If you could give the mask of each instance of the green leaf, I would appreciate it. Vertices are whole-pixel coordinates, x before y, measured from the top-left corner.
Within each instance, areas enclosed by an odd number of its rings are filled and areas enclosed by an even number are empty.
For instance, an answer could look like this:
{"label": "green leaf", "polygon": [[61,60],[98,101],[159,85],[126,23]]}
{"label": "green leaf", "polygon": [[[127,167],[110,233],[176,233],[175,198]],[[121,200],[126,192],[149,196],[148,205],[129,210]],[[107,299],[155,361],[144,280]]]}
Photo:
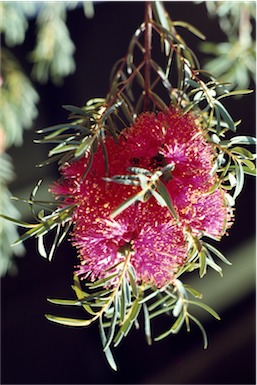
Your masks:
{"label": "green leaf", "polygon": [[114,298],[113,305],[113,313],[110,326],[108,332],[104,346],[104,352],[106,352],[108,350],[111,343],[113,339],[115,331],[117,318],[118,318],[118,294],[116,294]]}
{"label": "green leaf", "polygon": [[[254,169],[246,167],[243,166],[243,170],[245,174],[253,176],[256,176],[256,171],[255,167]],[[243,163],[247,163],[244,161],[244,162],[242,161]],[[250,162],[249,160],[248,162]]]}
{"label": "green leaf", "polygon": [[[165,313],[165,314],[169,315],[169,312],[173,310],[176,305],[177,299],[173,299],[171,300],[166,301],[168,302],[163,301],[163,304],[161,308],[151,313],[150,313],[149,318],[152,319]],[[150,307],[149,306],[149,310],[150,312]]]}
{"label": "green leaf", "polygon": [[10,217],[3,214],[0,214],[0,217],[9,221],[12,222],[18,226],[25,228],[34,228],[38,226],[38,224],[31,224],[21,221],[15,219]]}
{"label": "green leaf", "polygon": [[120,318],[122,323],[123,323],[126,315],[126,311],[128,303],[127,304],[126,287],[125,289],[126,282],[126,278],[123,278],[121,288],[121,294],[119,300],[120,298]]}
{"label": "green leaf", "polygon": [[62,154],[57,154],[59,155],[52,156],[51,158],[47,159],[36,166],[39,167],[43,167],[61,159],[62,158]]}
{"label": "green leaf", "polygon": [[177,334],[181,328],[184,322],[185,318],[185,315],[182,311],[179,316],[175,322],[169,330],[155,338],[155,341],[159,341],[165,338],[169,335],[172,334]]}
{"label": "green leaf", "polygon": [[233,153],[241,155],[246,158],[251,160],[255,159],[255,156],[248,150],[242,147],[235,147],[230,150],[232,154]]}
{"label": "green leaf", "polygon": [[151,334],[151,330],[149,314],[147,305],[144,302],[143,306],[144,318],[145,323],[143,324],[145,325],[144,328],[146,338],[148,345],[151,345],[152,341]]}
{"label": "green leaf", "polygon": [[120,106],[122,105],[122,101],[120,100],[118,100],[118,101],[108,108],[107,108],[102,117],[102,122],[104,123],[105,121],[108,117],[110,115]]}
{"label": "green leaf", "polygon": [[234,199],[236,199],[241,192],[243,188],[244,184],[244,172],[243,167],[240,161],[239,162],[235,162],[235,174],[237,182],[233,196]]}
{"label": "green leaf", "polygon": [[80,326],[78,327],[89,326],[92,322],[92,320],[91,319],[87,320],[71,318],[59,317],[48,314],[45,315],[47,319],[53,322],[67,326]]}
{"label": "green leaf", "polygon": [[83,109],[73,105],[63,105],[62,107],[67,110],[73,113],[74,114],[82,115],[84,116],[88,116],[88,113]]}
{"label": "green leaf", "polygon": [[[73,279],[74,281],[74,285],[72,285],[72,289],[74,290],[76,295],[77,295],[78,300],[82,300],[86,298],[88,295],[88,294],[84,292],[81,288],[78,276],[74,275]],[[91,308],[88,304],[81,302],[79,302],[83,307],[86,312],[92,315],[94,315],[96,314]]]}
{"label": "green leaf", "polygon": [[114,346],[116,347],[120,342],[123,336],[126,336],[130,330],[134,323],[134,322],[138,315],[140,311],[142,306],[139,302],[139,299],[136,299],[133,303],[129,311],[126,315],[126,317],[125,321],[121,327],[120,328],[117,334],[114,339]]}
{"label": "green leaf", "polygon": [[169,91],[171,92],[172,88],[172,86],[169,80],[161,67],[153,60],[150,61],[151,66],[156,72],[160,78],[162,82],[164,87]]}
{"label": "green leaf", "polygon": [[163,98],[160,98],[157,94],[152,91],[149,93],[149,97],[152,99],[153,103],[155,103],[158,107],[160,109],[166,111],[164,110],[168,110],[168,107],[162,99]]}
{"label": "green leaf", "polygon": [[32,228],[28,231],[26,232],[13,243],[13,245],[17,245],[32,237],[37,236],[38,233],[42,231],[42,228],[44,231],[44,228],[42,224],[38,224],[37,226]]}
{"label": "green leaf", "polygon": [[[247,166],[247,167],[250,171],[254,171],[256,170],[255,165],[254,163],[247,159],[241,159],[241,162]],[[245,173],[245,169],[243,166],[244,171]]]}
{"label": "green leaf", "polygon": [[38,239],[38,251],[40,255],[41,256],[46,259],[48,259],[48,255],[45,248],[44,243],[44,239],[42,234],[39,234]]}
{"label": "green leaf", "polygon": [[184,288],[189,292],[196,298],[202,298],[202,293],[199,292],[199,291],[187,284],[184,284]]}
{"label": "green leaf", "polygon": [[76,159],[81,157],[84,153],[90,150],[94,141],[96,138],[93,136],[88,136],[84,138],[83,139],[78,147],[77,145],[77,147],[76,150],[74,154],[74,155]]}
{"label": "green leaf", "polygon": [[[64,230],[63,227],[63,225],[59,224],[57,225],[57,229],[55,237],[51,248],[48,256],[48,260],[51,261],[55,251],[59,246],[67,235],[69,231],[71,226],[71,222],[69,222],[65,225]],[[60,234],[61,229],[63,229],[62,231],[62,234]]]}
{"label": "green leaf", "polygon": [[164,184],[159,180],[156,183],[156,187],[161,196],[164,200],[167,206],[171,213],[174,217],[174,218],[178,220],[177,214],[172,203],[172,201],[169,193]]}
{"label": "green leaf", "polygon": [[79,146],[75,144],[68,144],[62,143],[60,144],[49,151],[49,156],[51,157],[53,155],[58,154],[69,151],[78,149],[76,148]]}
{"label": "green leaf", "polygon": [[221,103],[217,100],[214,101],[216,107],[218,107],[220,113],[224,120],[227,124],[230,129],[234,132],[236,131],[235,123],[234,122],[232,118],[229,113],[223,105],[222,103]]}
{"label": "green leaf", "polygon": [[[153,291],[148,295],[141,300],[140,303],[144,303],[148,301],[153,298],[159,294],[159,290],[155,290]],[[169,297],[167,294],[167,298]]]}
{"label": "green leaf", "polygon": [[96,281],[92,283],[90,283],[90,289],[93,289],[104,286],[110,281],[117,276],[118,273],[116,272],[112,274],[107,276],[104,278]]}
{"label": "green leaf", "polygon": [[73,300],[61,299],[53,299],[47,298],[47,301],[53,304],[68,306],[79,306],[81,305],[78,301],[77,299]]}
{"label": "green leaf", "polygon": [[49,139],[57,136],[61,133],[66,131],[68,130],[83,131],[81,132],[87,131],[91,132],[90,131],[87,127],[74,123],[73,124],[66,123],[62,124],[61,124],[50,126],[46,128],[41,129],[37,131],[36,132],[36,133],[41,134],[52,133],[48,135],[45,138]]}
{"label": "green leaf", "polygon": [[213,259],[207,258],[206,257],[206,261],[207,265],[208,265],[213,269],[219,273],[222,278],[223,276],[222,268],[213,261]]}
{"label": "green leaf", "polygon": [[219,258],[221,260],[226,264],[231,265],[233,264],[218,250],[213,246],[210,244],[206,242],[203,242],[203,245]]}
{"label": "green leaf", "polygon": [[195,89],[196,89],[200,88],[200,84],[190,78],[186,78],[185,81],[185,82]]}
{"label": "green leaf", "polygon": [[207,349],[208,345],[208,342],[207,335],[204,328],[200,322],[200,321],[195,318],[195,317],[190,314],[188,314],[188,317],[193,321],[194,321],[197,326],[198,326],[202,333],[203,337],[204,345],[204,349]]}
{"label": "green leaf", "polygon": [[253,90],[249,90],[245,89],[247,90],[236,90],[228,92],[225,93],[217,97],[217,100],[219,100],[225,97],[229,97],[237,95],[244,95],[249,94],[253,92]]}
{"label": "green leaf", "polygon": [[192,300],[187,300],[188,304],[192,304],[202,308],[205,310],[215,318],[218,320],[220,320],[220,317],[219,316],[212,308],[205,304],[204,303]]}
{"label": "green leaf", "polygon": [[199,269],[200,278],[202,278],[206,273],[206,266],[207,268],[206,257],[205,253],[203,250],[199,252],[199,256],[200,270]]}
{"label": "green leaf", "polygon": [[139,194],[137,194],[135,195],[123,202],[111,213],[110,218],[113,219],[126,209],[131,205],[135,203],[139,200]]}
{"label": "green leaf", "polygon": [[[158,1],[153,3],[154,7],[154,10],[156,10],[157,16],[158,19],[161,25],[167,30],[169,30],[170,26],[169,25],[169,21],[168,16],[162,3]],[[171,47],[167,40],[165,38],[164,42],[165,46],[165,52],[166,56],[168,56],[171,50]]]}
{"label": "green leaf", "polygon": [[179,297],[175,304],[174,308],[173,309],[173,313],[172,311],[173,316],[177,318],[182,311],[183,309],[183,299],[180,297]]}
{"label": "green leaf", "polygon": [[203,40],[207,39],[206,38],[205,35],[203,35],[201,31],[200,31],[195,27],[188,23],[183,21],[174,21],[173,24],[176,27],[182,27],[189,30],[192,33],[196,36]]}
{"label": "green leaf", "polygon": [[[106,348],[104,352],[107,360],[110,366],[113,370],[117,371],[117,366],[114,359],[113,355],[110,349],[111,348]],[[102,321],[101,317],[100,316],[99,322],[100,338],[101,336],[102,345],[105,346],[106,344],[106,338]]]}
{"label": "green leaf", "polygon": [[215,105],[215,109],[216,123],[216,131],[217,135],[219,135],[221,130],[221,117],[220,113],[219,108],[218,109]]}
{"label": "green leaf", "polygon": [[256,143],[256,138],[249,136],[236,136],[232,138],[231,137],[229,144],[229,146],[235,144],[240,144],[255,145]]}
{"label": "green leaf", "polygon": [[128,268],[128,273],[130,284],[132,291],[132,293],[136,299],[138,296],[138,290],[137,285],[133,276],[130,270]]}

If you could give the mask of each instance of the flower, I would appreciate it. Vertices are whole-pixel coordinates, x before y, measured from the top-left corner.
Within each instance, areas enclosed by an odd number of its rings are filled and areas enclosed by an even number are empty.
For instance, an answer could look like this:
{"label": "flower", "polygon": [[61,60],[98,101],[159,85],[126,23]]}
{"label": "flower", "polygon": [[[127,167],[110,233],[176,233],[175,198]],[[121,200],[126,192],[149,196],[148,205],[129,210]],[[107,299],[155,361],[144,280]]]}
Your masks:
{"label": "flower", "polygon": [[137,119],[134,126],[128,129],[124,133],[123,145],[130,157],[130,164],[155,171],[173,163],[175,168],[165,179],[165,184],[177,213],[182,223],[191,227],[193,232],[197,235],[206,233],[216,238],[220,239],[231,225],[231,209],[226,201],[224,192],[220,187],[211,194],[209,192],[218,180],[217,175],[212,175],[212,170],[215,157],[215,151],[212,144],[208,142],[206,134],[192,113],[183,114],[179,109],[174,109],[165,112],[141,114]]}
{"label": "flower", "polygon": [[161,287],[171,282],[179,266],[184,265],[187,255],[187,246],[185,232],[188,227],[196,237],[206,234],[219,239],[231,224],[231,212],[220,187],[210,193],[211,189],[217,181],[217,176],[211,174],[215,157],[214,147],[208,142],[205,132],[191,113],[184,114],[178,109],[173,108],[167,111],[156,113],[143,113],[137,117],[134,125],[122,131],[117,144],[111,136],[106,137],[105,144],[108,155],[108,176],[111,178],[117,175],[129,175],[130,167],[143,168],[153,173],[164,170],[167,165],[174,165],[162,173],[161,180],[169,194],[178,217],[178,222],[167,207],[162,207],[152,195],[146,202],[136,201],[112,220],[111,215],[116,207],[141,190],[140,186],[121,184],[105,181],[106,174],[103,149],[100,145],[94,157],[92,166],[86,178],[83,177],[88,163],[88,155],[61,168],[62,179],[50,188],[57,198],[63,198],[63,205],[76,204],[73,215],[74,228],[72,234],[72,243],[77,248],[81,262],[77,273],[92,280],[105,277],[108,271],[117,270],[118,263],[124,260],[123,248],[130,249],[130,262],[134,268],[138,281]]}

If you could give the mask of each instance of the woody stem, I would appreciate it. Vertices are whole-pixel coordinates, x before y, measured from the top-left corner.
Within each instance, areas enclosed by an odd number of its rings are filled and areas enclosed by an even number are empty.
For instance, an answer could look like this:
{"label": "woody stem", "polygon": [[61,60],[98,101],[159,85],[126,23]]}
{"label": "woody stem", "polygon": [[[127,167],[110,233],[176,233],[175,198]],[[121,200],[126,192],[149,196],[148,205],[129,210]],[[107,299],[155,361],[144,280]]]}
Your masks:
{"label": "woody stem", "polygon": [[151,22],[152,18],[152,6],[151,1],[147,1],[145,5],[145,27],[146,25],[145,33],[145,37],[144,44],[145,52],[144,56],[145,68],[144,78],[145,82],[145,88],[144,107],[144,111],[145,111],[149,110],[150,106],[150,99],[149,95],[151,87],[151,69],[150,62],[151,58],[152,40],[152,26]]}

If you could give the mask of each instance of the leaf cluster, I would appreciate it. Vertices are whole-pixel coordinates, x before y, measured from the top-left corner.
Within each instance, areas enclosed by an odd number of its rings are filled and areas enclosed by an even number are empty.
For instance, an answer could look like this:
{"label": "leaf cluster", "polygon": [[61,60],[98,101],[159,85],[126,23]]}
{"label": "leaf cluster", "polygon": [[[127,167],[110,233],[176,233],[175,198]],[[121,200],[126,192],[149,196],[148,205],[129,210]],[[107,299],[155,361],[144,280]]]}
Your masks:
{"label": "leaf cluster", "polygon": [[4,145],[6,149],[14,145],[21,145],[23,137],[23,130],[31,127],[33,121],[37,115],[37,110],[36,105],[38,101],[39,97],[28,78],[24,74],[19,64],[11,54],[9,51],[3,48],[1,51],[1,70],[3,79],[3,83],[1,88],[0,109],[0,122],[1,128],[4,132]]}
{"label": "leaf cluster", "polygon": [[216,148],[217,152],[217,157],[213,167],[213,174],[215,171],[218,175],[218,179],[211,190],[211,192],[220,187],[227,191],[226,196],[230,205],[234,207],[236,199],[242,191],[244,186],[245,174],[255,176],[256,174],[256,167],[254,162],[256,158],[256,155],[241,145],[256,145],[256,140],[254,137],[246,136],[240,136],[240,135],[233,137],[229,140],[223,140],[214,134],[212,138],[212,142]]}
{"label": "leaf cluster", "polygon": [[244,2],[240,1],[233,3],[225,1],[214,2],[209,0],[206,4],[208,15],[217,17],[222,31],[226,34],[227,40],[223,42],[219,43],[206,42],[201,44],[200,48],[205,54],[210,55],[209,59],[205,65],[206,69],[214,73],[224,81],[230,83],[229,89],[242,88],[248,88],[251,81],[255,82],[256,68],[255,62],[256,52],[256,43],[254,37],[254,25],[256,21],[256,4],[253,2]]}
{"label": "leaf cluster", "polygon": [[171,178],[171,172],[174,168],[174,164],[170,164],[153,173],[148,170],[136,167],[129,168],[128,171],[132,172],[132,175],[117,175],[110,178],[103,178],[108,182],[113,182],[121,184],[139,186],[141,187],[141,191],[140,191],[125,201],[119,206],[115,209],[111,215],[112,219],[119,215],[119,214],[130,206],[138,201],[145,202],[149,200],[151,196],[155,196],[154,197],[161,207],[167,207],[173,216],[178,220],[176,212],[173,206],[171,198],[167,190],[165,185],[162,180],[164,178]]}
{"label": "leaf cluster", "polygon": [[[2,218],[7,220],[12,224],[22,228],[27,229],[16,241],[12,243],[12,246],[18,246],[28,239],[33,238],[37,239],[38,250],[39,254],[43,257],[51,260],[56,250],[68,233],[72,224],[72,213],[75,206],[73,205],[65,206],[56,208],[56,202],[40,201],[35,199],[36,194],[43,180],[40,180],[35,187],[32,192],[29,200],[23,199],[15,198],[28,204],[31,210],[32,217],[35,219],[36,223],[30,223],[24,222],[2,213],[0,215],[0,219]],[[47,252],[45,245],[45,238],[50,232],[54,232],[54,238],[50,248]],[[41,207],[40,211],[36,212],[36,207]]]}
{"label": "leaf cluster", "polygon": [[[14,273],[16,272],[16,268],[14,264],[13,257],[16,256],[22,256],[24,253],[24,246],[21,244],[13,249],[10,248],[10,246],[19,236],[18,232],[16,227],[12,221],[6,221],[0,215],[0,256],[1,254],[0,263],[0,276],[4,276],[7,272]],[[0,181],[1,203],[1,213],[9,217],[15,218],[19,218],[19,213],[15,206],[10,201],[11,194],[7,186],[14,178],[14,174],[13,167],[11,159],[7,154],[3,153],[4,154],[0,154]]]}
{"label": "leaf cluster", "polygon": [[[29,25],[28,18],[35,18],[36,25],[36,29],[35,33],[36,37],[35,45],[32,51],[29,55],[29,61],[33,64],[32,75],[35,80],[44,83],[50,78],[54,83],[58,84],[66,76],[74,72],[75,68],[75,64],[74,57],[75,47],[66,24],[67,13],[78,5],[77,1],[72,2],[59,2],[55,3],[49,2],[38,4],[34,2],[2,2],[0,5],[1,20],[0,27],[0,31],[4,36],[6,45],[11,47],[24,42]],[[86,17],[93,17],[95,12],[92,1],[82,2]]]}
{"label": "leaf cluster", "polygon": [[203,309],[219,320],[218,314],[208,306],[197,300],[203,296],[199,292],[188,285],[183,285],[181,281],[176,279],[171,283],[160,289],[147,284],[142,285],[137,282],[136,274],[133,267],[130,263],[131,252],[128,248],[124,250],[124,259],[115,266],[108,269],[109,274],[104,278],[94,282],[86,284],[86,290],[83,290],[77,276],[75,274],[73,289],[76,295],[77,299],[72,300],[56,299],[49,299],[49,302],[59,305],[72,306],[78,306],[83,308],[87,316],[83,319],[66,318],[47,314],[46,316],[50,321],[68,326],[87,327],[97,320],[99,323],[100,335],[103,347],[103,351],[110,366],[113,370],[117,370],[117,366],[112,351],[112,347],[116,348],[128,334],[132,327],[138,328],[142,322],[146,340],[149,345],[152,343],[152,329],[151,325],[157,317],[164,315],[168,316],[173,319],[171,327],[166,331],[153,339],[158,341],[170,335],[178,333],[185,323],[188,333],[190,330],[190,321],[196,324],[201,330],[203,337],[204,349],[208,346],[207,336],[203,326],[189,311],[189,307],[196,306]]}
{"label": "leaf cluster", "polygon": [[[1,1],[0,6],[0,31],[2,39],[7,46],[1,49],[1,75],[0,124],[0,152],[4,151],[14,145],[21,145],[23,140],[23,130],[31,127],[38,113],[37,104],[40,98],[30,78],[23,70],[21,65],[12,52],[12,47],[24,43],[28,30],[30,20],[34,18],[36,27],[35,34],[36,38],[34,48],[25,59],[32,65],[32,76],[36,81],[45,82],[50,78],[56,84],[61,82],[64,77],[72,73],[76,67],[73,56],[75,49],[66,22],[67,12],[77,6],[78,2],[15,2]],[[0,263],[10,267],[13,253],[17,254],[24,247],[20,246],[13,249],[9,246],[18,235],[14,222],[8,222],[1,220],[2,237],[1,242],[1,256]],[[1,184],[1,212],[8,216],[19,217],[19,213],[8,200],[10,195],[7,184]],[[94,17],[94,7],[91,1],[81,2],[86,17]],[[6,168],[6,174],[10,171]],[[5,267],[2,271],[6,271]]]}

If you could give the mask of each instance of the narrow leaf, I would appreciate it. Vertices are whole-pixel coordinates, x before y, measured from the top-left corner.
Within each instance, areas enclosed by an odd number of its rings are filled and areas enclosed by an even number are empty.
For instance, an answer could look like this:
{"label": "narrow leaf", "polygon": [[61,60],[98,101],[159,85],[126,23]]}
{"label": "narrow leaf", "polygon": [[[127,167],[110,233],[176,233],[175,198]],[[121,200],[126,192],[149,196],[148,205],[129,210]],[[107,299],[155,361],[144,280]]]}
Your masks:
{"label": "narrow leaf", "polygon": [[86,116],[88,116],[88,113],[84,110],[83,109],[73,105],[63,105],[62,107],[67,110],[75,114]]}
{"label": "narrow leaf", "polygon": [[53,322],[67,326],[77,326],[81,327],[90,325],[92,322],[92,320],[91,319],[87,320],[78,319],[59,317],[55,316],[47,314],[45,315],[47,319]]}
{"label": "narrow leaf", "polygon": [[144,329],[146,338],[148,345],[151,345],[152,341],[151,334],[151,330],[149,314],[147,305],[144,302],[143,306],[144,318],[145,322],[144,326],[145,325]]}
{"label": "narrow leaf", "polygon": [[235,162],[235,174],[237,182],[234,193],[233,198],[236,199],[241,192],[243,188],[244,184],[244,172],[243,167],[240,161],[239,162]]}
{"label": "narrow leaf", "polygon": [[156,184],[156,187],[158,191],[164,200],[171,213],[174,217],[176,219],[178,219],[177,214],[172,203],[172,201],[168,191],[163,183],[159,180],[158,180]]}
{"label": "narrow leaf", "polygon": [[199,273],[201,278],[206,274],[206,266],[207,268],[206,260],[206,256],[203,250],[199,252],[199,257],[200,269]]}
{"label": "narrow leaf", "polygon": [[205,304],[204,303],[192,300],[187,300],[188,304],[192,304],[202,308],[205,310],[215,318],[218,320],[220,320],[220,317],[212,308]]}
{"label": "narrow leaf", "polygon": [[38,224],[31,224],[21,221],[17,220],[3,214],[0,214],[0,218],[1,216],[2,218],[14,223],[18,226],[25,228],[34,228],[38,226]]}
{"label": "narrow leaf", "polygon": [[203,245],[213,253],[220,259],[225,263],[229,265],[232,265],[230,261],[218,250],[215,247],[208,243],[207,242],[203,242]]}
{"label": "narrow leaf", "polygon": [[198,326],[202,333],[203,337],[204,345],[204,349],[207,349],[208,345],[208,342],[207,335],[204,328],[200,322],[200,321],[195,318],[195,317],[190,314],[188,314],[188,317],[193,321],[194,321],[197,326]]}
{"label": "narrow leaf", "polygon": [[59,305],[76,306],[80,305],[78,301],[76,300],[59,299],[52,299],[48,298],[47,301],[51,303]]}
{"label": "narrow leaf", "polygon": [[221,103],[217,100],[214,101],[215,105],[219,108],[220,113],[230,129],[234,132],[236,131],[235,123],[234,122],[232,118],[226,109],[223,105],[222,103]]}
{"label": "narrow leaf", "polygon": [[192,33],[196,36],[203,40],[207,39],[206,38],[205,35],[203,35],[201,31],[200,31],[195,27],[188,23],[183,21],[175,21],[174,20],[173,25],[178,27],[182,27],[189,30]]}
{"label": "narrow leaf", "polygon": [[155,341],[159,341],[167,337],[168,335],[173,334],[177,334],[178,332],[181,328],[184,322],[185,318],[185,316],[183,312],[182,311],[176,321],[169,330],[155,338]]}
{"label": "narrow leaf", "polygon": [[[107,348],[104,352],[107,360],[111,368],[115,371],[117,371],[117,366],[115,362],[114,358],[110,349],[111,348]],[[102,345],[105,346],[106,342],[106,338],[102,322],[102,319],[100,318],[99,322],[100,338],[101,336]]]}
{"label": "narrow leaf", "polygon": [[124,202],[115,209],[110,216],[111,219],[113,219],[126,209],[131,205],[137,202],[138,200],[139,194],[136,194]]}
{"label": "narrow leaf", "polygon": [[202,293],[199,292],[199,291],[187,284],[184,284],[185,289],[189,292],[196,298],[202,298]]}
{"label": "narrow leaf", "polygon": [[219,100],[225,97],[229,97],[237,95],[244,95],[249,94],[253,92],[253,90],[249,90],[245,89],[247,90],[236,90],[225,93],[217,97],[217,100]]}
{"label": "narrow leaf", "polygon": [[117,318],[118,316],[118,298],[116,293],[113,303],[113,313],[110,326],[108,332],[104,346],[104,352],[106,352],[109,348],[109,347],[112,342],[115,331]]}
{"label": "narrow leaf", "polygon": [[249,136],[236,136],[232,138],[231,137],[229,145],[238,144],[246,144],[251,145],[251,144],[255,145],[256,143],[256,138]]}
{"label": "narrow leaf", "polygon": [[255,156],[248,150],[242,147],[235,147],[231,149],[231,153],[235,153],[243,156],[246,158],[250,159],[251,160],[255,159]]}

